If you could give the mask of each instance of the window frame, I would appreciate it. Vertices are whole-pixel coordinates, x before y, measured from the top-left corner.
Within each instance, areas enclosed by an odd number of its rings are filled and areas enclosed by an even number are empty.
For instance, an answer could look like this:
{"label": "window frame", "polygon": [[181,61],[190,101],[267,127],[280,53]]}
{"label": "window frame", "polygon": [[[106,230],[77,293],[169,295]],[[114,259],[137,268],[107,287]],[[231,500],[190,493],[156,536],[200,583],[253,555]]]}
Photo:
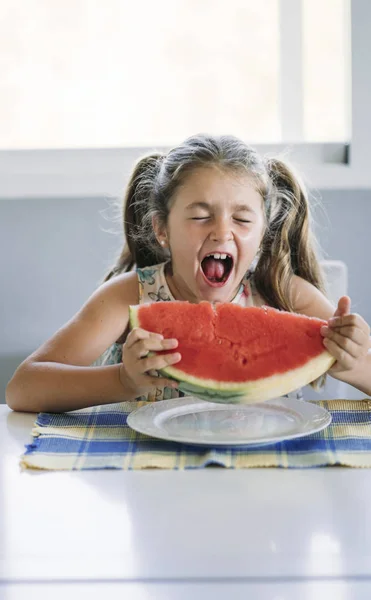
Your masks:
{"label": "window frame", "polygon": [[[260,153],[271,155],[284,154],[300,171],[308,187],[317,189],[358,189],[371,187],[371,169],[368,161],[368,132],[371,131],[371,112],[368,107],[368,100],[371,98],[371,77],[366,69],[366,60],[371,54],[371,38],[367,25],[371,22],[371,4],[369,0],[350,0],[351,86],[350,119],[351,119],[352,135],[350,144],[340,143],[253,144]],[[60,197],[120,197],[135,159],[154,148],[35,149],[35,150],[0,150],[0,198],[38,197],[38,198],[60,198]],[[301,86],[293,85],[293,79],[286,78],[289,82],[286,90],[283,90],[281,96],[283,131],[286,134],[300,131],[301,91],[294,97],[291,92]],[[301,38],[297,36],[289,43],[281,42],[283,60],[282,68],[291,73],[296,85],[301,75],[298,67],[298,53],[294,53],[292,44],[296,44],[297,48]],[[283,31],[301,18],[301,0],[280,0],[280,18]],[[289,114],[296,116],[290,124]],[[290,103],[282,101],[291,97]],[[157,147],[160,151],[167,148]]]}

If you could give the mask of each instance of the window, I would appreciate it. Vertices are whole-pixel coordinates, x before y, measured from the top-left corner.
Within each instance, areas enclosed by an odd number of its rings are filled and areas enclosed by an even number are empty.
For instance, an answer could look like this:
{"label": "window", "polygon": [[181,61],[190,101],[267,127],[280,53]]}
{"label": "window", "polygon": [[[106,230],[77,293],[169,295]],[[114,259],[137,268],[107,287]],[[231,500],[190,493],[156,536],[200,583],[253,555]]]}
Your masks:
{"label": "window", "polygon": [[351,125],[350,104],[351,100],[350,61],[350,6],[348,0],[304,0],[302,15],[303,83],[303,139],[310,142],[327,142],[350,141]]}
{"label": "window", "polygon": [[110,0],[106,2],[95,0],[2,0],[2,28],[0,46],[2,59],[0,105],[0,149],[37,149],[118,148],[147,146],[169,146],[196,132],[232,133],[251,143],[348,142],[350,138],[349,100],[350,63],[349,26],[349,0],[168,0]]}

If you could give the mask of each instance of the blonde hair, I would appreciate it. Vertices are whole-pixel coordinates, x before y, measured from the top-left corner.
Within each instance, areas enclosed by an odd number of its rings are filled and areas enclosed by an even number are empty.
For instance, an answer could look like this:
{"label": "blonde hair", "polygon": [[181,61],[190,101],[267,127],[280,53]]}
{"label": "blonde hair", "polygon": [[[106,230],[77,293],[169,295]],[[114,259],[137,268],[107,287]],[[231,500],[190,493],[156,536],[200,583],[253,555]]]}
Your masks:
{"label": "blonde hair", "polygon": [[320,267],[315,250],[315,240],[310,227],[310,215],[308,195],[303,184],[291,168],[282,160],[276,158],[264,159],[253,148],[234,136],[215,136],[200,134],[189,138],[166,154],[156,153],[145,156],[138,161],[128,183],[124,200],[123,222],[126,241],[118,260],[106,277],[105,281],[117,274],[139,267],[151,266],[167,259],[167,255],[156,240],[152,225],[154,215],[162,225],[166,226],[172,199],[177,189],[191,171],[197,168],[215,166],[224,170],[247,174],[253,178],[263,199],[266,222],[266,227],[254,275],[255,284],[259,293],[270,306],[293,312],[292,300],[290,294],[290,282],[293,275],[299,275],[323,292],[324,288]]}
{"label": "blonde hair", "polygon": [[277,158],[272,158],[266,161],[266,167],[269,177],[271,190],[265,202],[267,226],[262,242],[260,256],[255,269],[254,280],[258,291],[269,305],[289,311],[294,311],[290,289],[290,283],[293,275],[299,276],[312,284],[323,293],[325,293],[324,283],[320,265],[316,253],[316,241],[311,228],[311,217],[307,191],[298,176],[284,161]]}

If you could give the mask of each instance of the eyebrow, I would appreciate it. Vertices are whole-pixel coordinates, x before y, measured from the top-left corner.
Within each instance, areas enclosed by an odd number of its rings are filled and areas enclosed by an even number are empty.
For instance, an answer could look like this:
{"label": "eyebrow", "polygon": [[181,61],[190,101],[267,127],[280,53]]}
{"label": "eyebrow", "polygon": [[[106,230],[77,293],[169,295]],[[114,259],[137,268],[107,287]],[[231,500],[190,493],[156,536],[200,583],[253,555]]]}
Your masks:
{"label": "eyebrow", "polygon": [[[209,203],[201,201],[195,201],[197,202],[193,202],[186,207],[186,210],[190,210],[196,208],[202,208],[207,210],[211,208],[211,206]],[[250,212],[254,214],[256,214],[254,210],[249,206],[245,204],[237,204],[232,207],[234,211],[239,212],[243,211]]]}

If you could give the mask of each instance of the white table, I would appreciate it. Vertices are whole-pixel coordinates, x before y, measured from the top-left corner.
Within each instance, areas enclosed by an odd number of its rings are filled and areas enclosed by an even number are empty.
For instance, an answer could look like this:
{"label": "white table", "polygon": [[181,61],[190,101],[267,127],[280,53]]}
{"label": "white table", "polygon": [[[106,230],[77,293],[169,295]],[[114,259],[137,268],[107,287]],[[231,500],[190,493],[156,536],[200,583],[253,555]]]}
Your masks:
{"label": "white table", "polygon": [[235,471],[219,468],[212,468],[194,471],[96,471],[60,472],[20,471],[19,457],[30,437],[35,415],[15,413],[0,404],[0,599],[58,598],[69,592],[71,599],[85,591],[86,597],[97,598],[108,592],[111,600],[125,595],[131,600],[200,598],[218,600],[222,598],[328,599],[371,598],[371,471],[341,468],[305,470],[255,469]]}

